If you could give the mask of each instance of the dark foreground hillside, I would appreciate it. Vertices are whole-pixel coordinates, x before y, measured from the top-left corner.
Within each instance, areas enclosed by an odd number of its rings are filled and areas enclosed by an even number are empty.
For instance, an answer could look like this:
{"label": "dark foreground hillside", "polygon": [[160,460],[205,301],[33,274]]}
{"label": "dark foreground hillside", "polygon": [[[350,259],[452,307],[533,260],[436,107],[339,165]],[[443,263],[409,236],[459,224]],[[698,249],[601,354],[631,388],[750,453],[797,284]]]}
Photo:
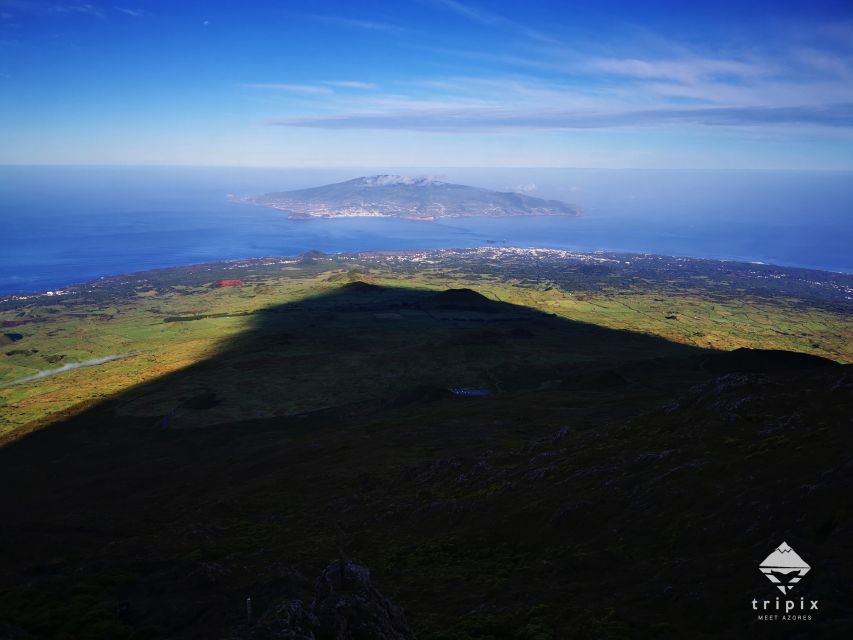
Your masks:
{"label": "dark foreground hillside", "polygon": [[[853,486],[853,371],[824,359],[783,352],[713,352],[569,321],[461,291],[435,292],[388,289],[355,282],[329,295],[257,314],[256,326],[206,362],[125,393],[69,421],[46,428],[0,449],[0,638],[310,638],[327,632],[300,625],[326,602],[339,609],[358,588],[375,596],[367,615],[403,616],[416,637],[426,639],[849,637],[853,523],[848,505]],[[784,540],[812,566],[790,595],[820,602],[811,620],[758,622],[751,602],[781,596],[757,565]],[[304,396],[327,398],[326,409],[304,413],[291,411]],[[409,637],[402,622],[383,631],[359,637]],[[242,410],[269,407],[267,419],[241,421]],[[246,597],[252,597],[252,623],[247,622]]]}

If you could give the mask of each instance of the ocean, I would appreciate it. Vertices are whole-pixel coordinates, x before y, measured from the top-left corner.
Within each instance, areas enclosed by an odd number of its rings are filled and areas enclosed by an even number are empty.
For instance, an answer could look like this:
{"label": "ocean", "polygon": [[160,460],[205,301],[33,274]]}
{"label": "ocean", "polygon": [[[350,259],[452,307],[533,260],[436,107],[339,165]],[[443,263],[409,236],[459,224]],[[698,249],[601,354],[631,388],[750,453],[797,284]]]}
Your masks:
{"label": "ocean", "polygon": [[[842,172],[699,171],[683,170],[401,168],[305,169],[150,167],[35,167],[1,166],[0,177],[0,294],[42,291],[97,278],[148,269],[227,259],[298,254],[313,249],[325,252],[490,246],[544,247],[586,251],[608,250],[761,262],[853,273],[853,174]],[[576,218],[470,218],[428,222],[374,219],[290,221],[277,211],[232,203],[226,197],[302,188],[379,173],[436,176],[447,181],[500,190],[519,190],[539,197],[559,199],[581,207],[583,214]]]}

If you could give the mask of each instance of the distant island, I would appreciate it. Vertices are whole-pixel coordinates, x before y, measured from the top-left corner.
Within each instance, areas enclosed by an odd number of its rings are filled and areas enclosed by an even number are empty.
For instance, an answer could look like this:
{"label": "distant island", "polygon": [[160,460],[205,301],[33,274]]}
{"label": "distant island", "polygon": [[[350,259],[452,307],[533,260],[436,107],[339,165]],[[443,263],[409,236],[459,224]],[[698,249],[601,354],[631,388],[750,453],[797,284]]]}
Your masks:
{"label": "distant island", "polygon": [[578,209],[560,201],[543,199],[515,192],[502,192],[445,182],[427,177],[411,177],[395,175],[376,175],[313,188],[245,197],[231,197],[234,201],[272,208],[285,212],[292,219],[369,217],[399,218],[421,220],[435,220],[441,218],[531,216],[575,216],[580,213]]}

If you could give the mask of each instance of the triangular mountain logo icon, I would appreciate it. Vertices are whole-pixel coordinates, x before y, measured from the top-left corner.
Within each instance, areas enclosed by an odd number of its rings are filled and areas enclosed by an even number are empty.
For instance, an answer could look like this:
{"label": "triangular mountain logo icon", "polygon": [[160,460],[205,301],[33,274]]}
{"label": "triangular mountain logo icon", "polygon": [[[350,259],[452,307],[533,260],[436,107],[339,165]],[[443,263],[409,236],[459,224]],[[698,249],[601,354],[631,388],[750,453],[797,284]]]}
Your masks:
{"label": "triangular mountain logo icon", "polygon": [[783,594],[788,594],[795,584],[799,582],[806,573],[810,570],[810,566],[789,546],[784,541],[760,564],[759,568],[767,577]]}

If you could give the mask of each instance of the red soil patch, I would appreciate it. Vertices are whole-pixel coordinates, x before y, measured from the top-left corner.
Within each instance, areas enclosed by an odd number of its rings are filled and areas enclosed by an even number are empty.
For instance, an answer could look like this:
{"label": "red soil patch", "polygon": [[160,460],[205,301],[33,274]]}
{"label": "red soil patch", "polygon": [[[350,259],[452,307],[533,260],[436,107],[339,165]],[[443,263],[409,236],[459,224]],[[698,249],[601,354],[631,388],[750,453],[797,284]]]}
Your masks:
{"label": "red soil patch", "polygon": [[220,280],[215,283],[215,288],[221,288],[235,286],[241,286],[245,283],[240,280]]}

